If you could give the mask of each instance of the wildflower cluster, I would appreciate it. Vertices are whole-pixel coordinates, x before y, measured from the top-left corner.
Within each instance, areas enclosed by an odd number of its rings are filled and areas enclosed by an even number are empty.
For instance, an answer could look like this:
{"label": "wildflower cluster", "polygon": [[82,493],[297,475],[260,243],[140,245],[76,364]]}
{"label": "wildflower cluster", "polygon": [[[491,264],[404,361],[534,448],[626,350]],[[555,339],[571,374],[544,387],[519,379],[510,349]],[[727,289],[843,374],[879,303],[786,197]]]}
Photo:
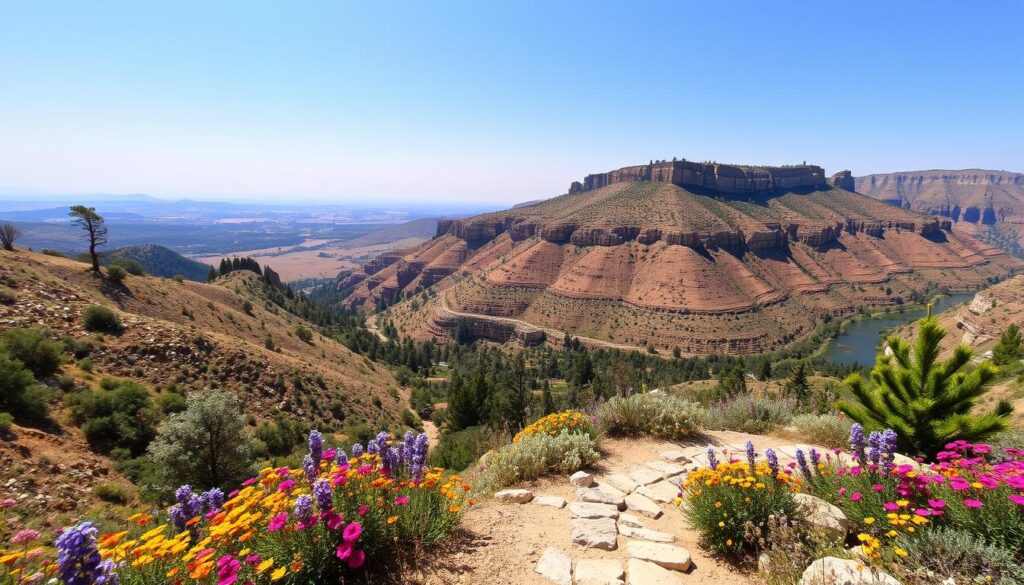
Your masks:
{"label": "wildflower cluster", "polygon": [[798,518],[799,513],[792,493],[801,491],[802,480],[790,471],[779,469],[777,458],[773,452],[765,453],[769,457],[764,461],[758,461],[752,444],[748,444],[744,460],[729,458],[720,462],[712,451],[709,455],[712,465],[689,473],[682,486],[681,497],[677,500],[691,525],[700,532],[708,547],[723,552],[738,553],[756,544],[767,532],[772,517]]}
{"label": "wildflower cluster", "polygon": [[551,436],[556,436],[564,430],[581,433],[592,434],[592,427],[590,418],[585,414],[571,409],[558,413],[553,413],[545,416],[525,427],[513,437],[513,442],[517,443],[524,438],[540,434],[545,434]]}
{"label": "wildflower cluster", "polygon": [[[40,546],[40,533],[32,529],[21,529],[14,533],[9,541],[10,547],[7,551],[0,549],[0,584],[4,585],[15,584],[33,584],[40,583],[49,576],[57,572],[58,566],[47,556],[46,549]],[[16,505],[14,499],[6,499],[0,502],[0,522],[5,520],[2,512]]]}
{"label": "wildflower cluster", "polygon": [[[35,583],[54,574],[67,584],[106,584],[111,585],[216,583],[220,585],[268,583],[306,583],[339,582],[376,555],[410,546],[431,544],[447,536],[457,525],[466,506],[474,503],[468,497],[470,486],[456,476],[448,476],[440,468],[425,468],[426,436],[409,433],[399,441],[382,433],[365,445],[353,445],[351,455],[337,449],[324,449],[323,438],[315,431],[309,436],[309,452],[301,468],[265,468],[228,495],[216,489],[200,493],[185,485],[175,491],[176,503],[165,513],[138,513],[128,518],[126,529],[98,536],[96,528],[87,522],[63,530],[55,541],[58,557],[56,563],[43,562],[29,578],[25,560],[43,549],[16,550],[0,554],[0,562],[8,574],[0,572],[0,583]],[[39,537],[37,533],[15,538],[26,543]]]}

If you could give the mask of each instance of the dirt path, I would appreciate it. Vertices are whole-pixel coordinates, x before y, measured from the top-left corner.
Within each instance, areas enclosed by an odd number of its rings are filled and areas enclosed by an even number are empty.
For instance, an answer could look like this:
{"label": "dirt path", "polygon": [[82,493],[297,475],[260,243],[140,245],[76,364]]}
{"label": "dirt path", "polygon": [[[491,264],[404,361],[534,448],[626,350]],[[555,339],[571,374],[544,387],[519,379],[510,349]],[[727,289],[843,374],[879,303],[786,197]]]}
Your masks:
{"label": "dirt path", "polygon": [[[620,561],[625,568],[628,555],[628,542],[638,540],[619,534],[616,550],[609,551],[583,547],[573,543],[571,536],[572,519],[568,508],[556,508],[531,503],[523,504],[501,503],[493,499],[486,499],[469,510],[464,519],[464,531],[443,554],[430,555],[429,563],[420,566],[414,582],[428,584],[454,583],[489,585],[509,584],[550,585],[550,581],[536,572],[537,563],[548,547],[557,548],[577,563],[581,560],[598,559]],[[782,447],[779,455],[784,464],[788,458],[781,450],[792,451],[792,442],[779,438],[715,431],[702,441],[676,444],[660,441],[603,439],[601,445],[602,459],[589,470],[601,486],[607,476],[632,472],[652,461],[664,461],[660,453],[673,450],[687,452],[695,463],[683,465],[689,469],[698,463],[709,445],[719,452],[727,448],[733,456],[742,457],[742,445],[748,440],[753,441],[760,454],[767,447]],[[687,573],[677,573],[678,583],[707,584],[754,585],[761,582],[752,567],[740,567],[707,553],[699,544],[699,535],[687,527],[681,511],[671,503],[661,503],[662,516],[655,519],[627,510],[642,521],[644,528],[671,535],[675,540],[673,545],[685,548],[691,555],[693,566]],[[577,490],[565,476],[555,476],[511,487],[529,489],[537,496],[561,496],[570,503],[578,500]]]}

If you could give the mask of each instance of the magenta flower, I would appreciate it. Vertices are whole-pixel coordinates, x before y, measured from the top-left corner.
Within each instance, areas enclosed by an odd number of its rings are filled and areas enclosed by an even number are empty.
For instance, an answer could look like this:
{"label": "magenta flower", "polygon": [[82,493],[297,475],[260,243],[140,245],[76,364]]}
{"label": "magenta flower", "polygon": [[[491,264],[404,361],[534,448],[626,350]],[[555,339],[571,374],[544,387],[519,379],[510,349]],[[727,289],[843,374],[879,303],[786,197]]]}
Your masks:
{"label": "magenta flower", "polygon": [[343,540],[350,543],[354,542],[359,538],[362,533],[362,525],[358,522],[353,522],[346,526],[343,532]]}
{"label": "magenta flower", "polygon": [[343,516],[332,511],[327,513],[326,518],[326,523],[327,527],[331,530],[335,530],[339,528],[343,523]]}
{"label": "magenta flower", "polygon": [[886,502],[883,506],[884,509],[889,512],[894,512],[898,510],[899,506],[894,502]]}
{"label": "magenta flower", "polygon": [[31,529],[23,529],[16,533],[11,540],[12,543],[18,545],[34,541],[39,538],[40,534],[39,532]]}
{"label": "magenta flower", "polygon": [[970,488],[970,483],[959,477],[955,477],[950,480],[950,487],[954,490],[958,491],[962,491],[966,490]]}
{"label": "magenta flower", "polygon": [[873,491],[879,492],[883,491],[884,487],[883,485],[879,484],[875,484],[871,487]]}
{"label": "magenta flower", "polygon": [[1024,506],[1024,495],[1016,494],[1011,494],[1009,497],[1010,501],[1020,506]]}
{"label": "magenta flower", "polygon": [[283,481],[279,484],[278,489],[281,492],[287,492],[295,485],[295,481],[291,479]]}
{"label": "magenta flower", "polygon": [[985,444],[975,444],[973,447],[973,452],[977,454],[986,454],[990,453],[991,449],[989,445]]}
{"label": "magenta flower", "polygon": [[268,532],[273,532],[277,531],[281,529],[286,525],[288,517],[287,513],[283,512],[272,518],[268,526]]}
{"label": "magenta flower", "polygon": [[337,546],[336,551],[336,555],[338,559],[342,560],[346,560],[351,554],[353,550],[352,544],[348,542],[343,542]]}
{"label": "magenta flower", "polygon": [[946,504],[944,500],[930,499],[929,498],[928,503],[929,507],[936,509],[943,509]]}
{"label": "magenta flower", "polygon": [[858,502],[862,499],[862,495],[858,492],[854,492],[850,497],[850,500],[854,502]]}
{"label": "magenta flower", "polygon": [[409,497],[405,495],[403,495],[395,498],[395,504],[398,505],[406,505],[409,501]]}
{"label": "magenta flower", "polygon": [[364,565],[365,559],[365,552],[361,550],[355,550],[348,559],[348,565],[350,569],[357,569]]}
{"label": "magenta flower", "polygon": [[976,499],[965,499],[963,502],[965,506],[970,508],[977,509],[982,507],[983,503]]}
{"label": "magenta flower", "polygon": [[364,504],[359,507],[357,512],[359,516],[363,517],[364,516],[369,512],[370,508],[369,506]]}

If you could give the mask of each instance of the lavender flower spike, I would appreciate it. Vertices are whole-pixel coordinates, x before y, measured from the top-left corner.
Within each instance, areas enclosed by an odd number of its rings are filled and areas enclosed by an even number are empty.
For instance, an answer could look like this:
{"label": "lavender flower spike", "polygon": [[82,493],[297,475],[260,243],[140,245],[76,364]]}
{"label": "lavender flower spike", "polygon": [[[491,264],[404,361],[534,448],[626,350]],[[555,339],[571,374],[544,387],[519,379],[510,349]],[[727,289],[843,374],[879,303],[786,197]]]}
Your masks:
{"label": "lavender flower spike", "polygon": [[798,465],[801,471],[807,479],[811,479],[812,475],[805,455],[802,449],[797,449],[795,454]]}
{"label": "lavender flower spike", "polygon": [[756,467],[756,453],[752,441],[748,440],[745,445],[746,456],[749,467],[752,474],[755,473]]}
{"label": "lavender flower spike", "polygon": [[863,426],[859,423],[854,423],[851,428],[850,437],[850,445],[852,453],[861,466],[865,466],[867,461],[865,450],[865,439]]}
{"label": "lavender flower spike", "polygon": [[718,461],[716,457],[715,453],[713,449],[709,447],[707,450],[707,454],[709,463],[709,467],[713,470],[717,468],[718,464]]}
{"label": "lavender flower spike", "polygon": [[323,438],[321,433],[317,430],[313,430],[309,433],[308,442],[309,453],[314,462],[318,464],[322,460],[323,450]]}
{"label": "lavender flower spike", "polygon": [[779,463],[777,455],[773,449],[769,448],[765,450],[765,457],[774,477],[777,477],[779,474]]}

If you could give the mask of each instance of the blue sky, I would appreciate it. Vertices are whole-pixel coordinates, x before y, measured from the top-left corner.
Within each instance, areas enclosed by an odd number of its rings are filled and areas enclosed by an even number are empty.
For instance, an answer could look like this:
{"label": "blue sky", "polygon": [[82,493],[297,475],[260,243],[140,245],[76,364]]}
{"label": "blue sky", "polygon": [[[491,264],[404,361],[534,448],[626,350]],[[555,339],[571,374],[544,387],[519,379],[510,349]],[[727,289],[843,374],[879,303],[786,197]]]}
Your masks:
{"label": "blue sky", "polygon": [[592,172],[671,156],[748,163],[818,162],[829,172],[849,167],[856,174],[927,168],[987,168],[1024,171],[1024,35],[1020,34],[1024,2],[686,2],[234,2],[32,2],[0,0],[0,188],[5,193],[149,193],[157,196],[336,202],[380,200],[517,202],[564,192],[570,181]]}

